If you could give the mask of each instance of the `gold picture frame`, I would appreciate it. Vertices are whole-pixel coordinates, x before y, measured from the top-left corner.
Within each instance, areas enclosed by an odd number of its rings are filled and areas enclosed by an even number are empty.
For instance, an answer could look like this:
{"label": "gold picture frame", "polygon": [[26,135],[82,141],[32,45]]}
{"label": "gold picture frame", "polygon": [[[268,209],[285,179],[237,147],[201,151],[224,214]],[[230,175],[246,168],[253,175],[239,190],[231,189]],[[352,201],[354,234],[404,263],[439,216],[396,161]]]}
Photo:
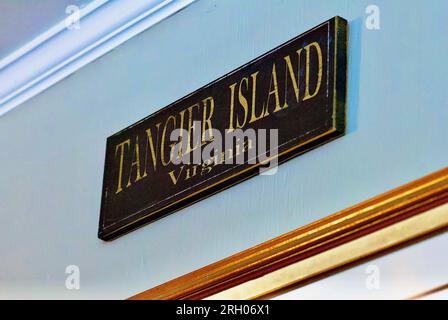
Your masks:
{"label": "gold picture frame", "polygon": [[307,225],[195,271],[135,295],[129,299],[250,299],[267,298],[284,291],[307,283],[378,255],[386,253],[429,236],[448,230],[448,167],[439,171]]}

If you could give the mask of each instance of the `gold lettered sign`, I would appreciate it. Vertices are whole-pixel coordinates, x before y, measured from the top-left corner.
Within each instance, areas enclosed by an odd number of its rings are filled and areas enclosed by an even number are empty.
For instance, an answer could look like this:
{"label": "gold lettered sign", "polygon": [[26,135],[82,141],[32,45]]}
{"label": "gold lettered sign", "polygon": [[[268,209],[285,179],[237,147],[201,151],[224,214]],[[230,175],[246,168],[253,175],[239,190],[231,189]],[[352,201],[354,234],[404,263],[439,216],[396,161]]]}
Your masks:
{"label": "gold lettered sign", "polygon": [[98,237],[104,240],[109,240],[162,217],[242,181],[257,174],[275,174],[278,164],[340,136],[345,132],[346,83],[347,69],[347,22],[338,16],[308,31],[151,115],[108,138],[107,143],[101,208]]}

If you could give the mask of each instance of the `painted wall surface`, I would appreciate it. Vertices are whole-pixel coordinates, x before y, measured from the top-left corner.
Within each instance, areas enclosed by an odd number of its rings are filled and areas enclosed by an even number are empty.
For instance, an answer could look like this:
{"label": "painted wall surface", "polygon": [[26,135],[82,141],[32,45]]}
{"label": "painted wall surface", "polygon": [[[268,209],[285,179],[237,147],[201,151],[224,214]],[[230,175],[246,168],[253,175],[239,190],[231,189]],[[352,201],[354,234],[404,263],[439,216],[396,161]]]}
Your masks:
{"label": "painted wall surface", "polygon": [[[446,166],[448,158],[448,97],[446,85],[448,47],[446,15],[448,2],[444,0],[419,1],[375,0],[381,11],[381,29],[375,31],[365,28],[365,9],[372,1],[278,0],[201,0],[143,33],[7,114],[0,119],[0,298],[124,298],[311,222]],[[269,50],[335,15],[349,19],[349,58],[348,131],[346,136],[282,165],[275,176],[259,176],[109,243],[96,238],[98,224],[106,137],[131,124]],[[69,265],[79,265],[81,275],[80,290],[67,290],[65,269]]]}

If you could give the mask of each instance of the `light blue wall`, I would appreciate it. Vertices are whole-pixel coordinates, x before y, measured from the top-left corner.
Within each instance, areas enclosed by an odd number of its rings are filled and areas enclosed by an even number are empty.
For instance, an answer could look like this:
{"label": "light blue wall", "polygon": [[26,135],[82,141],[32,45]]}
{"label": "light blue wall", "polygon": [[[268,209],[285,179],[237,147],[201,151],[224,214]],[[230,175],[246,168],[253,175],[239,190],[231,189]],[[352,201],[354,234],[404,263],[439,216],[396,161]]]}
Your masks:
{"label": "light blue wall", "polygon": [[[381,10],[381,31],[369,31],[364,27],[365,7],[373,1],[275,0],[200,0],[174,16],[145,32],[36,97],[0,118],[0,298],[124,298],[296,228],[446,166],[448,158],[448,98],[446,81],[448,48],[446,15],[448,2],[444,0],[420,1],[374,0]],[[97,240],[97,233],[106,137],[144,117],[280,44],[337,14],[350,22],[349,67],[348,135],[282,165],[276,176],[259,176],[109,243]],[[81,290],[71,291],[65,289],[65,267],[71,264],[79,265],[81,272]]]}

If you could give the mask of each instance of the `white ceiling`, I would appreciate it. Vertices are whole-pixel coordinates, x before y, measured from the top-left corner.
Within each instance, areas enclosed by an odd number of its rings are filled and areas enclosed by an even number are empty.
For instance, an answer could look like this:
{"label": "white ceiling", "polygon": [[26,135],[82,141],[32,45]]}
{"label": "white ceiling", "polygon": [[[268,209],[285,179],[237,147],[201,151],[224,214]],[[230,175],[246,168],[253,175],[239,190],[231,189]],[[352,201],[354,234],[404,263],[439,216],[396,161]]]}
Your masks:
{"label": "white ceiling", "polygon": [[[196,0],[7,0],[0,0],[0,115],[4,114],[49,87],[138,34],[188,6]],[[75,29],[67,28],[66,19],[73,11],[66,13],[67,5],[75,5],[79,7],[80,28]]]}

